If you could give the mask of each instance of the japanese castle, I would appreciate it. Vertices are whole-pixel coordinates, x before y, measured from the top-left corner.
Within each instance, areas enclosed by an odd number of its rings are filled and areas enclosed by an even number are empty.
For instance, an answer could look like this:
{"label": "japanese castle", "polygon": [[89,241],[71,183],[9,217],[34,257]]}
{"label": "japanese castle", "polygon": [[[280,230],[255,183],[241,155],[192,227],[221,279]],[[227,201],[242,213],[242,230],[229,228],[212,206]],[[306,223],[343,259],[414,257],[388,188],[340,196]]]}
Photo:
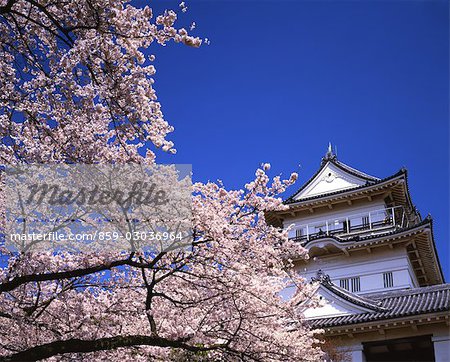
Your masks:
{"label": "japanese castle", "polygon": [[300,243],[308,250],[310,258],[306,261],[300,260],[295,262],[296,270],[317,285],[316,294],[320,300],[319,307],[313,308],[304,307],[302,311],[312,327],[324,330],[326,339],[330,341],[352,361],[429,361],[450,362],[450,284],[445,284],[433,237],[433,223],[430,217],[422,218],[412,202],[408,187],[407,173],[405,169],[383,179],[366,174],[351,167],[338,160],[330,145],[318,171],[294,194],[284,202],[290,208],[268,216],[268,221],[289,228],[290,238]]}

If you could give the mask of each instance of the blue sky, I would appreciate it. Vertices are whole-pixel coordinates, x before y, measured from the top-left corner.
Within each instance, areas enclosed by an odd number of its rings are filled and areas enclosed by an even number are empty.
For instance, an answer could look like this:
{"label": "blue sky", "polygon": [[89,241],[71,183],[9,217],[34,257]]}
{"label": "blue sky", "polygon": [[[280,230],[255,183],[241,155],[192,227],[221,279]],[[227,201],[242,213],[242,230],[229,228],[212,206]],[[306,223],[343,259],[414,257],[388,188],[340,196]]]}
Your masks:
{"label": "blue sky", "polygon": [[[273,174],[299,172],[300,180],[291,192],[316,171],[329,141],[338,147],[338,158],[349,165],[379,177],[389,176],[404,166],[409,170],[409,184],[413,201],[424,217],[430,212],[434,219],[435,239],[446,279],[450,281],[449,250],[449,44],[448,2],[442,1],[185,1],[190,11],[180,15],[180,23],[187,25],[193,20],[198,24],[194,34],[210,38],[212,44],[196,49],[177,46],[155,47],[157,73],[155,86],[166,117],[176,128],[170,139],[175,142],[179,154],[172,156],[159,154],[158,162],[193,164],[194,180],[204,181],[222,179],[228,188],[238,188],[252,178],[255,169],[263,162],[271,162]],[[178,1],[151,2],[153,8],[177,7]]]}

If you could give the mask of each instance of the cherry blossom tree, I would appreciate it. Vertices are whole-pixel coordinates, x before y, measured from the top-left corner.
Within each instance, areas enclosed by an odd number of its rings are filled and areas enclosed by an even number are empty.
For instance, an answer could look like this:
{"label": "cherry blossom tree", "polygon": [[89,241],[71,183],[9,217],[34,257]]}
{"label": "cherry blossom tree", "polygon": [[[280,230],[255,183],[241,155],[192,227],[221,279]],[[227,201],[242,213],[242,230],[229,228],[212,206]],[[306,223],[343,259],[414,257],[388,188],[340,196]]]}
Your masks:
{"label": "cherry blossom tree", "polygon": [[[170,41],[181,42],[197,48],[201,43],[201,39],[189,36],[186,30],[173,27],[178,15],[173,11],[168,11],[155,18],[150,7],[139,9],[122,1],[98,0],[81,1],[63,0],[52,1],[40,0],[1,0],[0,5],[0,42],[1,46],[0,69],[0,103],[2,110],[0,117],[0,132],[4,141],[1,150],[2,163],[10,163],[17,159],[38,162],[86,162],[105,161],[142,162],[137,149],[145,148],[149,142],[165,151],[174,152],[173,144],[165,138],[173,129],[164,118],[153,87],[154,67],[152,63],[154,55],[146,56],[142,51],[154,43],[164,45]],[[149,149],[145,158],[149,163],[154,160],[154,153]]]}
{"label": "cherry blossom tree", "polygon": [[[193,233],[189,249],[162,250],[151,254],[138,250],[127,253],[12,252],[2,246],[3,265],[0,269],[0,361],[59,360],[268,361],[316,361],[322,358],[319,342],[304,321],[297,306],[310,298],[314,288],[291,271],[291,258],[307,258],[306,250],[288,239],[287,231],[266,223],[265,213],[284,208],[278,195],[296,180],[295,173],[287,181],[275,176],[271,181],[267,175],[270,165],[264,164],[243,190],[228,190],[219,182],[193,185]],[[174,145],[165,138],[173,129],[164,118],[153,87],[154,57],[143,55],[153,42],[162,45],[172,41],[198,47],[201,40],[174,26],[178,15],[171,10],[155,17],[149,7],[141,9],[119,0],[0,0],[0,135],[2,139],[0,157],[3,165],[35,163],[155,163],[154,146],[173,153]],[[296,285],[296,294],[287,301],[280,297],[281,290]]]}

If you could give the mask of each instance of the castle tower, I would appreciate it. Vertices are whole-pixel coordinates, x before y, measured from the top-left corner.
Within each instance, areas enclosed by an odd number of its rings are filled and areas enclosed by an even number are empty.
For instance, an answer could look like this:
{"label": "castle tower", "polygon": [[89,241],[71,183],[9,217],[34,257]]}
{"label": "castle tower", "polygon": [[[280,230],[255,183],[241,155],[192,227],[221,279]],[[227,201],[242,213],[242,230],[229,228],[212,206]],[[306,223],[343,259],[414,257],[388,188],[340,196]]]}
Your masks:
{"label": "castle tower", "polygon": [[385,178],[375,177],[355,169],[338,160],[330,144],[317,172],[285,202],[289,209],[267,215],[269,222],[286,228],[290,227],[289,235],[291,239],[303,245],[309,252],[309,261],[296,260],[295,267],[299,273],[317,284],[316,292],[322,300],[321,306],[317,308],[303,308],[302,312],[314,328],[324,329],[327,337],[349,353],[353,361],[450,361],[449,313],[450,309],[450,284],[445,284],[434,242],[432,221],[430,217],[422,218],[412,202],[408,187],[407,173],[405,169]]}

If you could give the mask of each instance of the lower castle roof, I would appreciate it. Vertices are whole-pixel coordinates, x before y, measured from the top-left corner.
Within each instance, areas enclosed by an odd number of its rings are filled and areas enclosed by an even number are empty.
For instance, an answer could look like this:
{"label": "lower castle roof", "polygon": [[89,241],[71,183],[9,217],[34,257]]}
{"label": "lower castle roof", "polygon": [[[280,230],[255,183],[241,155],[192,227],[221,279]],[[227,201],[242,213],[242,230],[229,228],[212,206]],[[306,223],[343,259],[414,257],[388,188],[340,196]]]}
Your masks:
{"label": "lower castle roof", "polygon": [[[396,318],[421,315],[450,311],[450,284],[440,284],[431,286],[397,291],[393,291],[364,295],[364,301],[369,304],[375,305],[379,308],[373,308],[373,311],[359,314],[313,319],[308,322],[313,329],[337,327],[375,321],[382,321]],[[342,289],[331,283],[323,283],[327,288],[336,293],[341,297],[353,303],[361,297],[348,292],[342,293]]]}

